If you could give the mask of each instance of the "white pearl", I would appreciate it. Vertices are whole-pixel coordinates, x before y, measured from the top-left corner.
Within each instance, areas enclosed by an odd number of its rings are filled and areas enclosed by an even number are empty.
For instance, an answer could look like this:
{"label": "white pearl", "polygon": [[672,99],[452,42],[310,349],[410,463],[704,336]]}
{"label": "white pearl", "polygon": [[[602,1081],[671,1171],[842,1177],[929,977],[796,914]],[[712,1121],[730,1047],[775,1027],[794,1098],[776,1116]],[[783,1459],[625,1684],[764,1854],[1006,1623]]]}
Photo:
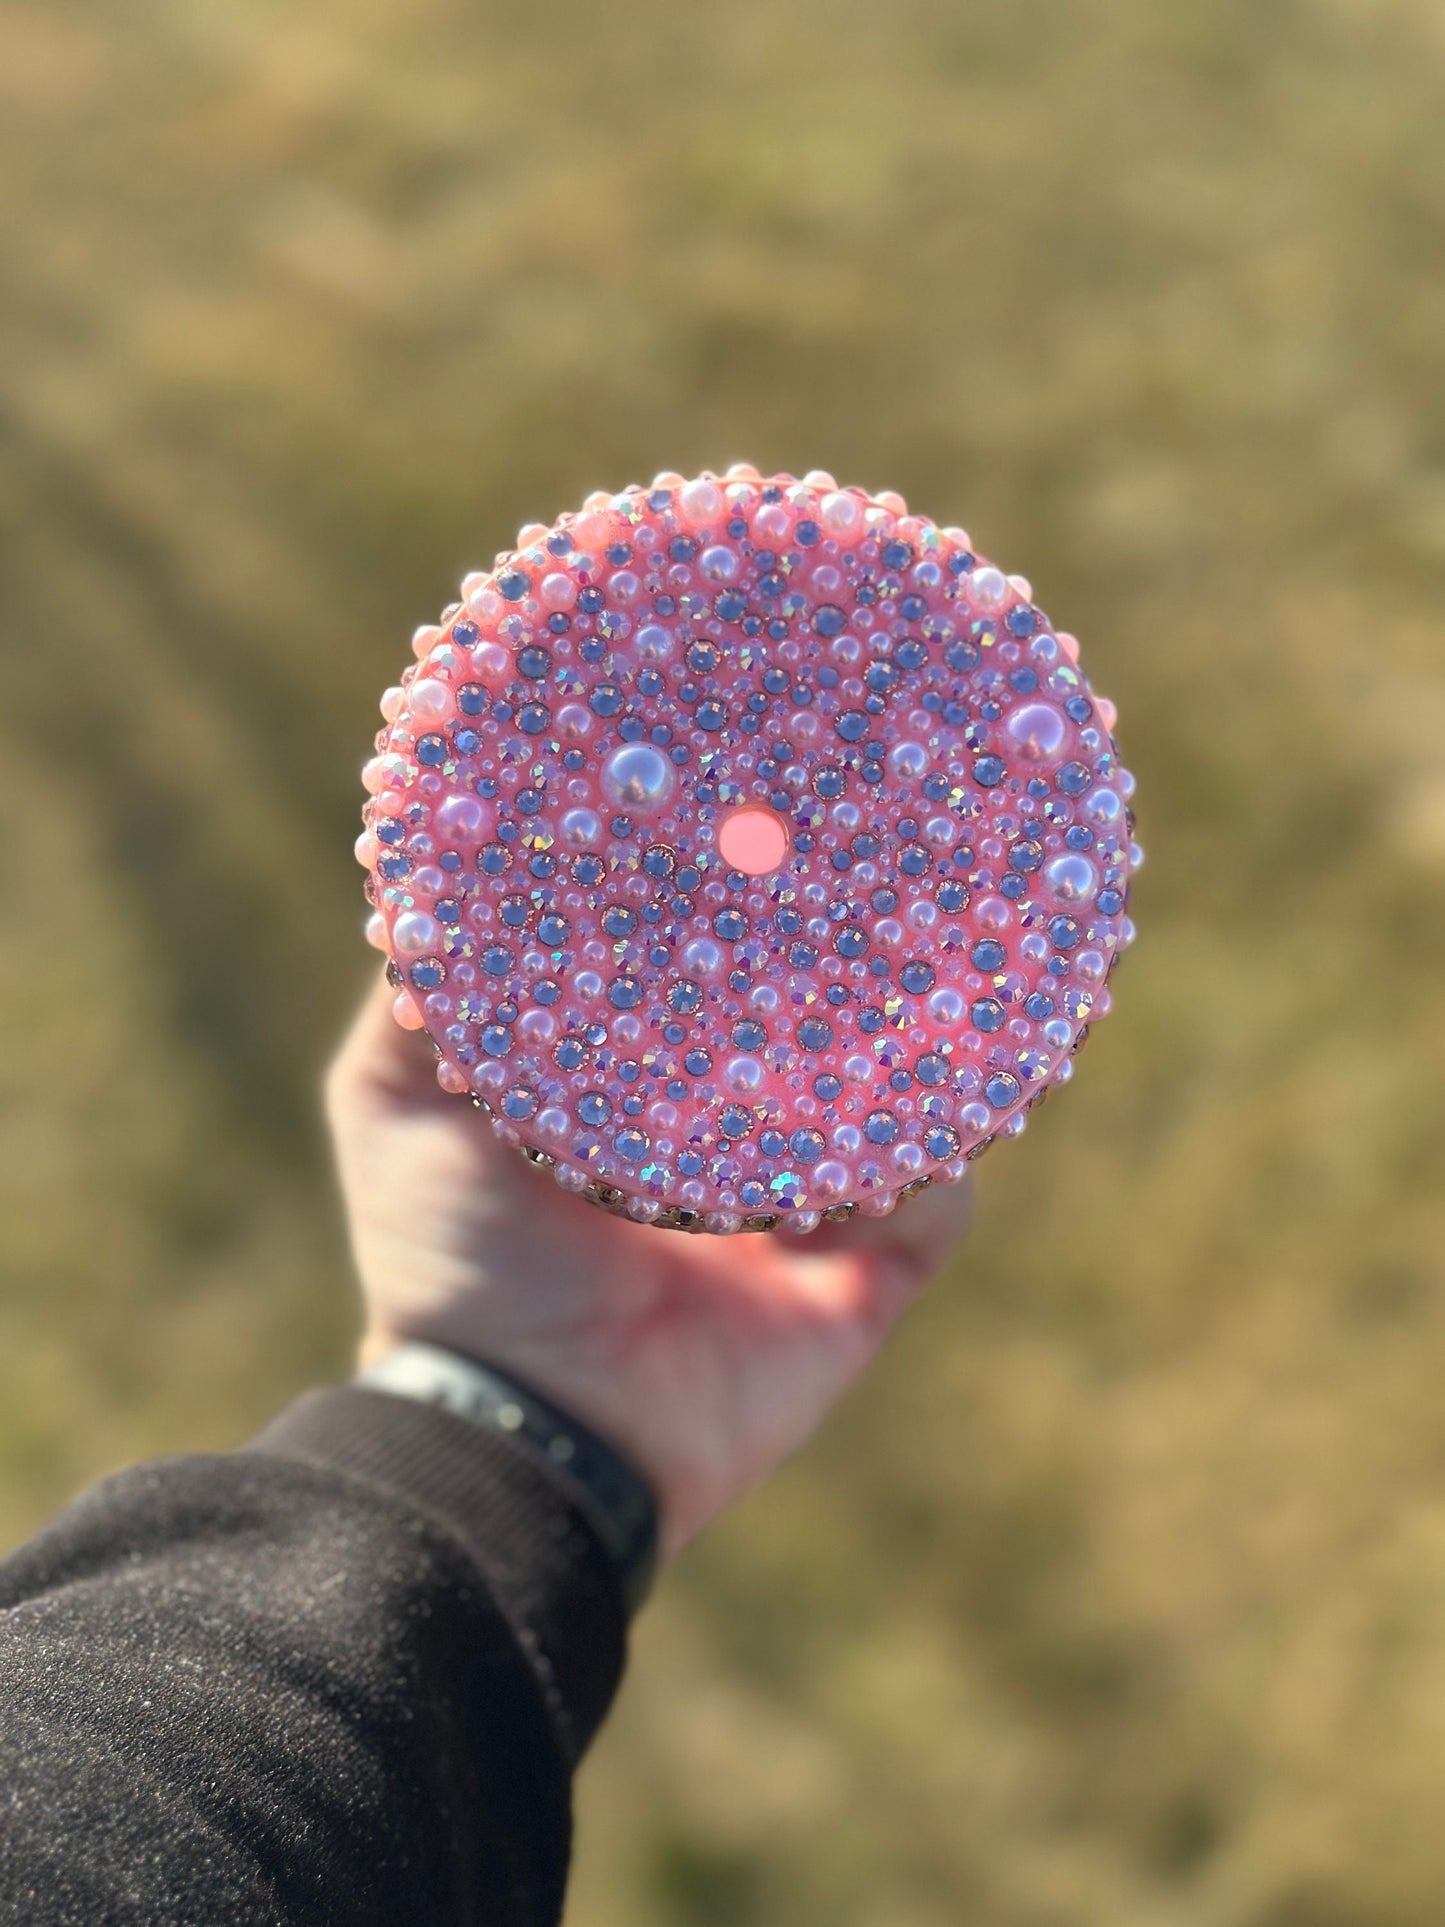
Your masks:
{"label": "white pearl", "polygon": [[671,763],[654,746],[644,743],[624,744],[608,757],[601,772],[604,787],[617,802],[639,808],[656,805],[669,794],[673,786],[673,769]]}
{"label": "white pearl", "polygon": [[1063,744],[1066,734],[1065,719],[1057,709],[1047,703],[1029,703],[1015,710],[1009,715],[1005,727],[1020,756],[1029,761],[1042,762],[1057,754]]}

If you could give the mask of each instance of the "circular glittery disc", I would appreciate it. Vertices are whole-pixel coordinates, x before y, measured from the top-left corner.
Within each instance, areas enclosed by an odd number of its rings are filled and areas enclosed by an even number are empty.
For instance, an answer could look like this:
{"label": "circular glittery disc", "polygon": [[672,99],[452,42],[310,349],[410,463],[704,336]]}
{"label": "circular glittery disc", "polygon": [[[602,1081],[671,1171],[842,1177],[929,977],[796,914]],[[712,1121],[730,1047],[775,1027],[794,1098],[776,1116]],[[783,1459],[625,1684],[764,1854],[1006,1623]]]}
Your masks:
{"label": "circular glittery disc", "polygon": [[444,1088],[471,1095],[502,1135],[571,1188],[644,1221],[724,1232],[886,1209],[931,1179],[956,1177],[987,1142],[1022,1129],[1027,1108],[1067,1075],[1089,1024],[1107,1012],[1109,968],[1127,941],[1132,780],[1117,760],[1112,707],[1089,690],[1072,637],[1051,627],[1027,585],[978,558],[964,532],[909,513],[900,497],[738,468],[594,497],[463,583],[463,600],[413,638],[417,663],[385,697],[358,855],[368,871],[372,938],[391,955],[399,1021],[430,1033]]}

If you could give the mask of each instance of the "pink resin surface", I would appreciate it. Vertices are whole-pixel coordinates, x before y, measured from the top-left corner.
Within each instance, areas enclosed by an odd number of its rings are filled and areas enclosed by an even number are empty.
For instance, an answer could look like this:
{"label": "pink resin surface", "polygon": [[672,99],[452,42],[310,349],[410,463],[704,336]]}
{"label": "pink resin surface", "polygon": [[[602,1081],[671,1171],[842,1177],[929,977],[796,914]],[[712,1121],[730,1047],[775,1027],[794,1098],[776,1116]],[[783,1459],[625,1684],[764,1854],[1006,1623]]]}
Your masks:
{"label": "pink resin surface", "polygon": [[1035,607],[1029,585],[977,557],[965,532],[908,512],[901,498],[736,466],[721,477],[665,475],[533,528],[412,644],[418,661],[385,696],[358,852],[375,912],[368,935],[390,954],[399,1022],[429,1032],[444,1089],[471,1096],[501,1136],[572,1189],[644,1222],[725,1232],[886,1210],[930,1180],[956,1178],[987,1143],[1022,1130],[1028,1108],[1068,1075],[1090,1024],[1109,1010],[1108,972],[1133,933],[1126,914],[1133,782],[1117,758],[1112,705],[1091,693],[1074,642]]}

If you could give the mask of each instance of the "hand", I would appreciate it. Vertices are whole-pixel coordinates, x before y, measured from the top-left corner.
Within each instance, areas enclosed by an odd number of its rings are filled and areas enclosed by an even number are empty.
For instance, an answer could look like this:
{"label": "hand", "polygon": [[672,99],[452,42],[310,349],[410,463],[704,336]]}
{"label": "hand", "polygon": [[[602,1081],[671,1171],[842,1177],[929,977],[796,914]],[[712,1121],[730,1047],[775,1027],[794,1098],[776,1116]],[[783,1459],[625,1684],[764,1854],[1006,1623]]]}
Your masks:
{"label": "hand", "polygon": [[361,1361],[370,1365],[401,1340],[431,1340],[509,1369],[623,1451],[650,1481],[660,1503],[662,1554],[670,1554],[797,1449],[879,1348],[890,1327],[966,1227],[970,1184],[935,1185],[895,1214],[823,1226],[811,1234],[688,1235],[637,1225],[568,1194],[498,1141],[488,1121],[437,1085],[427,1039],[397,1027],[390,1014],[394,995],[383,981],[367,1000],[328,1077],[327,1096],[349,1226],[367,1311]]}

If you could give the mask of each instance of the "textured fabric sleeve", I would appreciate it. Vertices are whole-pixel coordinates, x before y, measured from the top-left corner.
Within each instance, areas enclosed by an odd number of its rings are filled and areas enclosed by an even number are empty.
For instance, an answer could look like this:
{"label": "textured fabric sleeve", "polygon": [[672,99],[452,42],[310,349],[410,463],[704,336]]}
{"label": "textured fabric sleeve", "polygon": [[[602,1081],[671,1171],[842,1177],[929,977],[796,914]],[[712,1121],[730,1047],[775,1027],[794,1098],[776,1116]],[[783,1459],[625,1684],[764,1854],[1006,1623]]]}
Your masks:
{"label": "textured fabric sleeve", "polygon": [[626,1616],[608,1557],[564,1491],[507,1440],[415,1402],[348,1387],[308,1395],[242,1452],[141,1465],[93,1488],[0,1567],[0,1917],[39,1927],[289,1923],[481,1923],[526,1927],[559,1920],[570,1846],[570,1773],[610,1702],[623,1666]]}

